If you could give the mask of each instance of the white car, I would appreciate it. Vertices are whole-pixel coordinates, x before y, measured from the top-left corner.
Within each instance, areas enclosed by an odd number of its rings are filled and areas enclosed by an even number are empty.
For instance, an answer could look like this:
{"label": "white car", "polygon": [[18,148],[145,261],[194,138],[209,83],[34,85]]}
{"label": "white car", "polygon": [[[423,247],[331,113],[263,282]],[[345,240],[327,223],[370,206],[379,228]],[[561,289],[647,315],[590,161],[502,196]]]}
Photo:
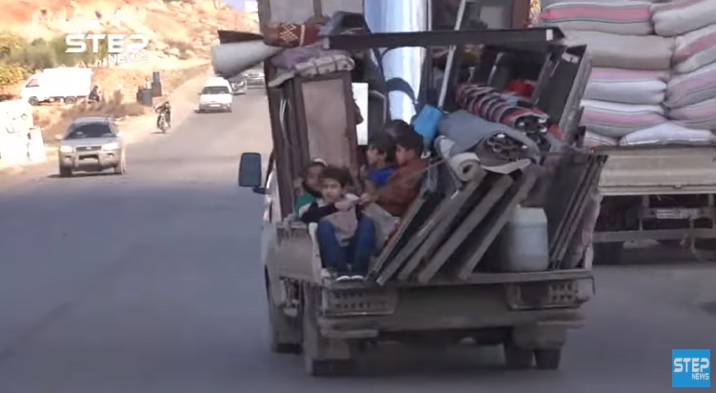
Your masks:
{"label": "white car", "polygon": [[197,112],[218,111],[232,112],[233,95],[230,83],[226,79],[219,77],[212,77],[207,82],[199,94],[199,101],[197,109]]}

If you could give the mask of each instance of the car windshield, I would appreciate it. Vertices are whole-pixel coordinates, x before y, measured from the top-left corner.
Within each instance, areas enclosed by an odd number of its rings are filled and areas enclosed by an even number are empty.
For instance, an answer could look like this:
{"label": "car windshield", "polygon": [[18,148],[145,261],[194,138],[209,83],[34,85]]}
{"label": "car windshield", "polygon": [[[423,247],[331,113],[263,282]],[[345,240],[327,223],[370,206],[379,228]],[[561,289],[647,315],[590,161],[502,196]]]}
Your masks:
{"label": "car windshield", "polygon": [[111,128],[108,123],[88,123],[75,126],[68,132],[64,139],[68,140],[79,139],[97,138],[110,137],[114,135]]}
{"label": "car windshield", "polygon": [[216,94],[230,94],[228,87],[222,86],[207,86],[202,90],[202,94],[209,94],[207,95]]}

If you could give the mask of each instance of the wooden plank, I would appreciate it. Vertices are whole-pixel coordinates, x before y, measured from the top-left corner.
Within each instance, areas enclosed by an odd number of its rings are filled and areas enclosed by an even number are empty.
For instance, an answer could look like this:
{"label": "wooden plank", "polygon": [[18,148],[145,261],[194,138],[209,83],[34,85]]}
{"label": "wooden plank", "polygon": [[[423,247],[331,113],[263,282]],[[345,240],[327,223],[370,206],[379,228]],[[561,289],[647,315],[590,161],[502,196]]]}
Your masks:
{"label": "wooden plank", "polygon": [[385,246],[374,263],[373,263],[368,275],[368,278],[376,279],[380,274],[386,265],[399,251],[399,241],[409,228],[411,222],[420,209],[425,200],[431,192],[427,188],[423,188],[417,198],[410,206],[404,217],[401,221],[396,232],[393,237]]}
{"label": "wooden plank", "polygon": [[460,212],[471,198],[476,192],[488,173],[481,169],[481,171],[474,180],[466,184],[464,188],[458,191],[449,197],[444,198],[437,210],[424,225],[415,237],[416,241],[408,244],[405,248],[412,248],[406,258],[412,256],[408,263],[404,264],[398,276],[398,280],[407,281],[425,257],[431,255],[439,242],[445,237],[446,233],[455,222],[463,216]]}
{"label": "wooden plank", "polygon": [[382,270],[376,280],[380,285],[385,285],[398,271],[402,266],[402,262],[395,259],[399,252],[404,249],[412,236],[419,231],[420,227],[432,214],[440,201],[436,194],[432,193],[428,193],[417,208],[416,212],[411,218],[410,222],[406,223],[406,229],[403,233],[398,235],[393,242],[394,246],[394,252],[387,258],[387,262]]}
{"label": "wooden plank", "polygon": [[417,280],[421,283],[427,283],[448,261],[453,254],[464,242],[468,240],[468,237],[483,220],[509,189],[514,181],[509,175],[501,175],[476,206],[452,233],[445,243],[443,243],[435,254],[417,273]]}
{"label": "wooden plank", "polygon": [[457,277],[462,280],[467,280],[488,249],[511,216],[514,209],[522,200],[524,200],[534,185],[540,173],[540,168],[535,165],[523,169],[523,174],[517,182],[513,184],[510,191],[511,197],[503,198],[495,208],[496,214],[492,215],[483,227],[485,228],[485,232],[479,236],[480,242],[476,250],[461,265],[457,270]]}

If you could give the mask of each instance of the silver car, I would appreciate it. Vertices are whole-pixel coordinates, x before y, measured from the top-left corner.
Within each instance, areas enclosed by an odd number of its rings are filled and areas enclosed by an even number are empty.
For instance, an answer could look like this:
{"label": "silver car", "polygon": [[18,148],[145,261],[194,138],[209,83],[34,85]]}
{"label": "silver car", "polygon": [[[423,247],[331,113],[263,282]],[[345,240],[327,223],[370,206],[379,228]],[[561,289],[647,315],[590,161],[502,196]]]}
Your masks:
{"label": "silver car", "polygon": [[59,177],[71,177],[74,171],[97,172],[112,168],[115,174],[120,175],[126,173],[125,146],[118,129],[111,119],[106,117],[79,117],[72,122],[63,136],[56,138],[61,142],[58,151]]}
{"label": "silver car", "polygon": [[260,67],[256,67],[245,71],[242,75],[246,80],[249,88],[261,87],[265,87],[265,77],[263,69],[259,68]]}

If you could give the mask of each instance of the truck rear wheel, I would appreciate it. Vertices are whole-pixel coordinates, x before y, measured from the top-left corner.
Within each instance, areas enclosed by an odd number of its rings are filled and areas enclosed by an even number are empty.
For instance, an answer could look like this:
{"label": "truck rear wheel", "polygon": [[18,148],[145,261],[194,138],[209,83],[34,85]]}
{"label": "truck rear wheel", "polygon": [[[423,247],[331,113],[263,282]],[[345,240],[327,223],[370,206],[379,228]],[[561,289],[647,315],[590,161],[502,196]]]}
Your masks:
{"label": "truck rear wheel", "polygon": [[[350,353],[345,342],[336,342],[339,340],[330,340],[322,336],[317,321],[317,304],[319,300],[315,289],[308,285],[304,285],[303,294],[303,310],[302,314],[303,326],[303,350],[304,366],[307,373],[312,376],[332,376],[349,374],[353,369],[354,362],[350,357]],[[337,350],[342,353],[340,358],[333,353],[330,353]]]}
{"label": "truck rear wheel", "polygon": [[[299,329],[301,326],[292,326],[293,322],[298,325],[295,321],[292,321],[284,315],[282,311],[275,303],[271,293],[269,280],[267,274],[266,279],[266,289],[268,313],[269,320],[268,323],[270,346],[271,352],[282,354],[300,354],[302,349],[300,342],[291,342],[286,340],[286,334],[282,334],[286,330],[295,329]],[[300,335],[300,332],[295,335]]]}
{"label": "truck rear wheel", "polygon": [[559,368],[561,361],[561,348],[559,349],[548,349],[536,350],[534,354],[537,368],[541,370],[556,370]]}

